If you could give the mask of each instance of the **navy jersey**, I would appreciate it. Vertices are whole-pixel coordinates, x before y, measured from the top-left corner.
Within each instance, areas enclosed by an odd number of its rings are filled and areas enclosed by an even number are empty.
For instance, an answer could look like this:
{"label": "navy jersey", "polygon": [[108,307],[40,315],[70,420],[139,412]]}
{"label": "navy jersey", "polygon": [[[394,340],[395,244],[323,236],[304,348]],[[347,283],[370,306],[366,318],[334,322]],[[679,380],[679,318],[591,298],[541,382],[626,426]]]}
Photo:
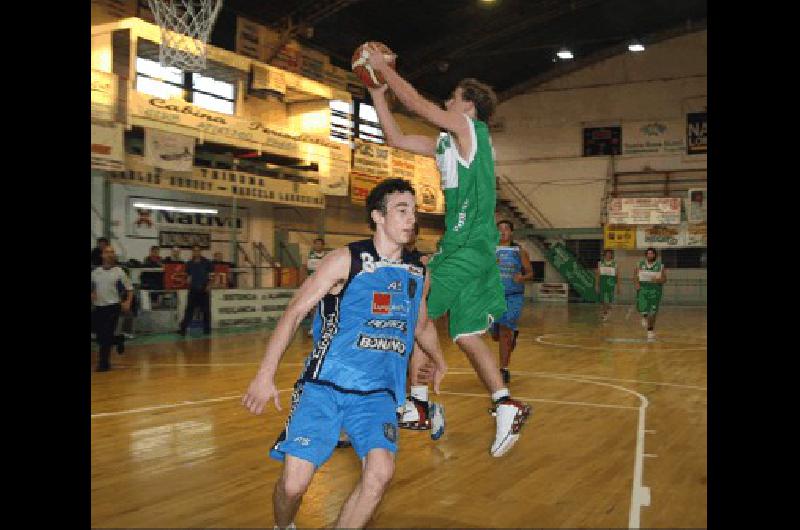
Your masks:
{"label": "navy jersey", "polygon": [[369,239],[348,244],[352,262],[348,277],[340,293],[323,297],[315,313],[313,328],[314,336],[314,347],[306,362],[301,381],[331,386],[339,391],[363,394],[388,391],[399,405],[404,403],[408,360],[413,350],[414,336],[424,283],[424,267],[405,250],[397,263],[382,260],[375,249],[373,241]]}
{"label": "navy jersey", "polygon": [[496,246],[496,252],[497,262],[506,295],[524,293],[524,284],[515,282],[513,279],[515,275],[522,272],[522,261],[520,255],[520,248],[517,246]]}

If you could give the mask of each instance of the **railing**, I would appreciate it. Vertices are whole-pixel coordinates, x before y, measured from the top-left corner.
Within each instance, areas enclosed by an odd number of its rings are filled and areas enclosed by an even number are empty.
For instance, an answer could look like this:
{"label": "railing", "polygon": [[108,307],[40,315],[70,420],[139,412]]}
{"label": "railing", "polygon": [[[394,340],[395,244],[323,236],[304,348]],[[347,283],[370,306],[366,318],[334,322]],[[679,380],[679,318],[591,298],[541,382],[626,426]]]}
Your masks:
{"label": "railing", "polygon": [[505,185],[501,190],[508,190],[511,199],[520,203],[527,209],[526,213],[530,216],[539,227],[553,228],[553,225],[542,213],[509,178],[504,175],[499,175],[499,180]]}

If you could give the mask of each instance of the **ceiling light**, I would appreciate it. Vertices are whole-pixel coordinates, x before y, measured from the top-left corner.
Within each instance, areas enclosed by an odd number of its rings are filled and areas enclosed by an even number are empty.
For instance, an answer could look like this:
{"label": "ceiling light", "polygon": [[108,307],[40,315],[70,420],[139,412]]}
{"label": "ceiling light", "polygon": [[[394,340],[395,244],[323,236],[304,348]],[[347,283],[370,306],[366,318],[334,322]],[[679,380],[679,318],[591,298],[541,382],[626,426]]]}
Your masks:
{"label": "ceiling light", "polygon": [[635,40],[628,44],[628,50],[632,52],[641,52],[645,50],[645,48],[643,44],[639,41]]}
{"label": "ceiling light", "polygon": [[217,214],[218,210],[214,209],[204,208],[180,207],[173,206],[157,205],[145,203],[135,203],[132,205],[136,208],[151,210],[158,210],[185,213],[198,213]]}
{"label": "ceiling light", "polygon": [[562,47],[557,53],[557,55],[560,59],[565,60],[573,59],[574,57],[571,51],[566,48],[567,47]]}

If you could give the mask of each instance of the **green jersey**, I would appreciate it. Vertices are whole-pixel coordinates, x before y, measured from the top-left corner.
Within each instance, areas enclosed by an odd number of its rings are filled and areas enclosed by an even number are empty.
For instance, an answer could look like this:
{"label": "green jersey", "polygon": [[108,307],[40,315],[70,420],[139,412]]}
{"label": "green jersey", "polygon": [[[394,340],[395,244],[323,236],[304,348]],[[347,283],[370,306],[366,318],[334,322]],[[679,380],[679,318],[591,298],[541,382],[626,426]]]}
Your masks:
{"label": "green jersey", "polygon": [[638,263],[640,288],[661,292],[664,284],[656,283],[653,280],[661,277],[661,273],[663,269],[663,264],[658,260],[648,266],[647,260],[643,260]]}
{"label": "green jersey", "polygon": [[499,240],[499,234],[495,222],[496,196],[496,181],[494,169],[494,152],[487,124],[481,121],[471,119],[465,115],[464,118],[469,121],[471,138],[471,151],[465,159],[459,154],[455,138],[451,133],[442,133],[438,140],[436,150],[436,161],[440,172],[446,207],[445,216],[445,233],[441,241],[441,249],[445,253],[455,248],[479,242],[485,242],[490,253],[490,258],[494,260],[494,250]]}

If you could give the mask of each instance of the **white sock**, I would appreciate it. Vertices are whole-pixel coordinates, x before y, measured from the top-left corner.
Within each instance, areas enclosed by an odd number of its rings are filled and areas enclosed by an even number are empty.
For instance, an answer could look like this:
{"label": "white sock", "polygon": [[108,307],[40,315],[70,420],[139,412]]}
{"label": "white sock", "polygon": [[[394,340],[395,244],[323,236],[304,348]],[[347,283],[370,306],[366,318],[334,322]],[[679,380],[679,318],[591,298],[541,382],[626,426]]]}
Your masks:
{"label": "white sock", "polygon": [[508,389],[509,388],[501,388],[501,389],[493,393],[492,393],[491,397],[492,401],[496,403],[498,400],[504,397],[510,397],[510,393]]}
{"label": "white sock", "polygon": [[410,394],[412,397],[420,401],[427,402],[428,400],[428,385],[412,385],[411,387]]}

